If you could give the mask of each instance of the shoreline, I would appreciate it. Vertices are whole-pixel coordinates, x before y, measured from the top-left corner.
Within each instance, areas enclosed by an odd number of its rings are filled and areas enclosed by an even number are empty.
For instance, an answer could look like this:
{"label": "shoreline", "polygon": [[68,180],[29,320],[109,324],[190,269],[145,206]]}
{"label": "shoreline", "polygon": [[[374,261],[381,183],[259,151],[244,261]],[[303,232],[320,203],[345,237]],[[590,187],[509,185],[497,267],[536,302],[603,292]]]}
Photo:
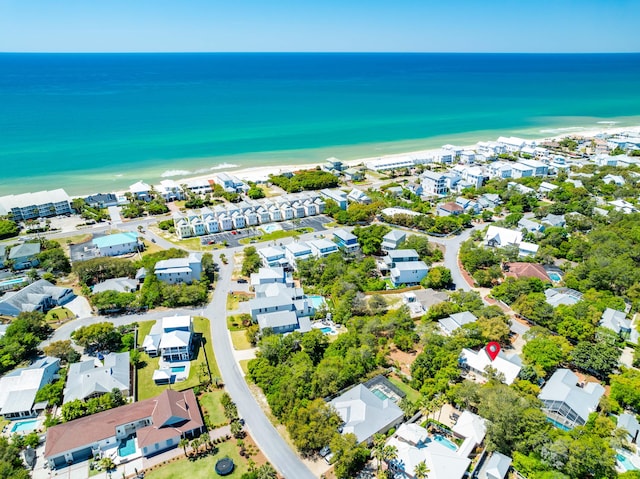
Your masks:
{"label": "shoreline", "polygon": [[[333,156],[337,156],[345,165],[356,166],[368,161],[385,158],[389,159],[419,154],[440,149],[443,145],[451,143],[464,148],[472,149],[480,141],[494,141],[500,136],[515,136],[539,142],[560,139],[568,136],[589,137],[630,133],[640,136],[640,124],[619,126],[619,121],[603,121],[589,127],[574,126],[551,128],[537,128],[533,130],[508,130],[500,134],[494,131],[470,132],[417,139],[383,143],[347,145],[310,150],[294,150],[274,152],[261,152],[220,157],[190,159],[195,163],[189,165],[187,158],[175,160],[175,167],[159,172],[157,168],[136,170],[132,173],[110,174],[106,172],[74,176],[53,173],[46,177],[46,187],[23,188],[28,184],[24,181],[18,183],[21,187],[8,195],[62,188],[69,192],[70,197],[84,197],[91,194],[129,191],[127,186],[141,180],[151,185],[157,185],[163,180],[172,180],[179,184],[194,180],[208,180],[218,173],[225,172],[236,176],[245,181],[255,181],[280,172],[314,168]],[[282,158],[299,156],[312,151],[318,156],[323,152],[322,159],[310,161],[301,157],[299,162]],[[362,155],[363,151],[370,152],[381,149],[380,155]],[[251,166],[243,166],[242,158],[256,162]],[[45,184],[45,178],[34,177],[35,184]],[[415,148],[425,144],[435,145],[427,148]],[[95,183],[104,185],[101,187],[88,186]],[[546,132],[551,133],[547,136],[538,135]],[[207,163],[214,166],[203,167]],[[395,150],[390,153],[383,150]],[[109,187],[109,183],[115,184]]]}

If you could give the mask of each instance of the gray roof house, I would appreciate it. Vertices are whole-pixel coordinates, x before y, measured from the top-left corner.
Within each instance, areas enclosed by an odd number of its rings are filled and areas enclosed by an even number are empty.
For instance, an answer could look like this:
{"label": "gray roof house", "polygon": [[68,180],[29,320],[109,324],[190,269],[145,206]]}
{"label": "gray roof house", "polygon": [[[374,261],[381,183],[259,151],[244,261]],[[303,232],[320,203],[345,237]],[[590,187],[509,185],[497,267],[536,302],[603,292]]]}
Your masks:
{"label": "gray roof house", "polygon": [[15,316],[22,312],[27,312],[38,311],[45,312],[54,307],[65,303],[72,299],[75,295],[72,289],[55,286],[50,282],[41,279],[25,287],[17,292],[9,292],[0,298],[0,315]]}
{"label": "gray roof house", "polygon": [[627,431],[628,435],[628,440],[633,443],[637,442],[638,434],[640,431],[640,424],[634,414],[627,413],[623,413],[618,416],[617,421],[617,426]]}
{"label": "gray roof house", "polygon": [[115,291],[123,293],[126,292],[132,292],[137,290],[139,285],[137,280],[124,277],[114,278],[108,279],[102,282],[95,284],[92,289],[93,294],[94,294],[106,291]]}
{"label": "gray roof house", "polygon": [[468,311],[457,313],[448,316],[450,317],[443,318],[438,321],[443,332],[448,335],[465,324],[468,324],[476,321],[477,317]]}
{"label": "gray roof house", "polygon": [[114,389],[120,390],[125,397],[130,395],[130,373],[129,352],[111,353],[105,356],[103,360],[91,359],[70,365],[67,377],[67,382],[64,392],[64,403],[78,399],[83,400],[109,393]]}
{"label": "gray roof house", "polygon": [[402,231],[396,230],[392,230],[383,237],[381,248],[384,251],[394,250],[398,248],[402,242],[406,239],[406,233]]}
{"label": "gray roof house", "polygon": [[563,288],[550,288],[545,291],[546,302],[552,306],[555,307],[562,304],[568,305],[572,305],[578,303],[582,298],[582,294],[575,290],[568,288],[561,287]]}
{"label": "gray roof house", "polygon": [[258,323],[261,330],[267,327],[272,328],[274,333],[280,334],[297,330],[304,332],[311,330],[310,317],[315,313],[315,309],[310,299],[308,299],[301,288],[294,287],[293,284],[272,283],[255,286],[256,297],[249,301],[249,308],[253,321]]}
{"label": "gray roof house", "polygon": [[626,318],[626,313],[611,308],[607,308],[603,313],[599,324],[603,327],[607,328],[615,332],[628,341],[637,344],[638,342],[639,334],[637,330],[632,327],[631,320]]}
{"label": "gray roof house", "polygon": [[547,214],[541,221],[542,223],[552,227],[563,227],[566,225],[566,221],[564,215]]}
{"label": "gray roof house", "polygon": [[542,224],[535,221],[530,220],[526,218],[523,218],[518,221],[518,229],[525,229],[530,232],[534,233],[543,232],[545,228]]}
{"label": "gray roof house", "polygon": [[25,243],[15,246],[10,250],[8,258],[12,263],[14,270],[19,270],[31,268],[37,266],[39,263],[37,256],[41,250],[41,246],[39,242],[35,243]]}
{"label": "gray roof house", "polygon": [[512,462],[511,458],[494,450],[479,475],[479,479],[504,479],[509,471]]}
{"label": "gray roof house", "polygon": [[567,369],[560,369],[555,372],[542,389],[538,397],[543,403],[543,410],[553,424],[565,430],[571,429],[576,426],[586,424],[589,414],[596,411],[599,401],[605,390],[600,384],[591,382],[584,384],[579,384],[578,375]]}
{"label": "gray roof house", "polygon": [[24,368],[17,369],[0,378],[0,414],[7,419],[14,419],[33,416],[46,408],[48,402],[35,403],[36,394],[43,386],[50,383],[54,378],[59,369],[60,362],[58,358],[45,357]]}
{"label": "gray roof house", "polygon": [[403,411],[393,402],[389,399],[381,399],[364,385],[358,384],[341,395],[331,400],[329,404],[334,407],[344,422],[342,434],[351,433],[355,434],[359,443],[369,443],[375,434],[385,432],[399,424],[403,421]]}
{"label": "gray roof house", "polygon": [[154,273],[160,281],[171,284],[182,283],[191,283],[194,281],[199,281],[202,273],[202,255],[195,253],[191,253],[185,258],[176,258],[158,261],[155,266]]}

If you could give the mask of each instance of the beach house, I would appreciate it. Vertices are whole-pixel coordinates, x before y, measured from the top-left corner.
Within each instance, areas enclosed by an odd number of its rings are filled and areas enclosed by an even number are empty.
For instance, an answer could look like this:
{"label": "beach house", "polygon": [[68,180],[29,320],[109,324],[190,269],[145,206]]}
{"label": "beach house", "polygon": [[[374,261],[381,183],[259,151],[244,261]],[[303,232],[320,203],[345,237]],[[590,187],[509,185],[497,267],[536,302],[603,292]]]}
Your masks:
{"label": "beach house", "polygon": [[341,210],[346,210],[348,205],[348,201],[347,194],[340,190],[336,189],[323,189],[319,191],[321,195],[326,198],[335,201]]}
{"label": "beach house", "polygon": [[599,323],[601,327],[609,329],[613,331],[629,342],[636,344],[638,344],[639,333],[632,325],[631,319],[627,319],[627,315],[625,312],[616,310],[611,308],[606,308],[602,315]]}
{"label": "beach house", "polygon": [[56,358],[47,357],[37,360],[28,367],[16,369],[0,378],[0,414],[6,419],[16,419],[34,416],[48,407],[47,401],[36,403],[36,395],[41,388],[55,379],[60,366],[60,360]]}
{"label": "beach house", "polygon": [[568,369],[557,369],[544,386],[538,396],[543,403],[543,410],[553,424],[563,429],[567,430],[586,423],[590,414],[596,411],[600,400],[605,390],[600,384],[592,382],[584,383],[579,380],[577,375]]}
{"label": "beach house", "polygon": [[320,258],[325,257],[331,254],[335,253],[339,251],[337,244],[333,242],[323,238],[315,240],[311,240],[306,242],[312,252],[313,256]]}
{"label": "beach house", "polygon": [[130,186],[129,191],[134,199],[145,201],[151,201],[153,198],[151,193],[152,191],[152,187],[143,181],[139,181]]}
{"label": "beach house", "polygon": [[401,249],[397,250],[389,250],[383,261],[390,273],[390,280],[395,288],[403,284],[408,285],[418,284],[428,274],[428,266],[424,262],[420,260],[416,251],[412,249]]}
{"label": "beach house", "polygon": [[402,242],[404,242],[406,238],[406,233],[402,231],[398,230],[391,230],[390,232],[383,236],[381,248],[384,251],[394,250],[398,248]]}
{"label": "beach house", "polygon": [[72,213],[71,200],[64,189],[56,189],[51,191],[42,191],[34,193],[27,193],[16,195],[9,195],[0,197],[0,216],[12,215],[13,220],[18,221],[23,221],[43,217],[48,217],[60,215],[68,215]]}
{"label": "beach house", "polygon": [[292,276],[286,272],[282,267],[260,267],[257,273],[251,273],[250,280],[251,287],[255,287],[261,285],[276,283],[280,283],[293,286],[293,281]]}
{"label": "beach house", "polygon": [[92,240],[93,246],[97,249],[100,256],[116,256],[134,252],[141,251],[143,246],[139,239],[139,236],[137,232],[125,232],[121,233],[113,234],[97,237]]}
{"label": "beach house", "polygon": [[420,177],[423,190],[423,194],[428,195],[442,195],[446,194],[447,190],[447,178],[444,174],[428,170],[425,170]]}
{"label": "beach house", "polygon": [[285,256],[285,251],[282,247],[278,247],[268,246],[257,250],[258,255],[262,260],[263,264],[270,267],[284,266],[288,266],[288,261]]}
{"label": "beach house", "polygon": [[56,469],[75,463],[85,461],[95,456],[118,457],[118,447],[131,444],[138,456],[148,457],[173,448],[177,448],[182,438],[194,438],[207,431],[193,390],[179,391],[165,389],[159,396],[111,409],[48,428],[44,457],[51,469]]}
{"label": "beach house", "polygon": [[305,260],[309,258],[313,255],[311,248],[304,242],[295,241],[284,246],[285,254],[286,259],[288,260],[288,264],[293,267],[296,267],[297,261],[301,260]]}
{"label": "beach house", "polygon": [[193,353],[193,318],[189,316],[175,316],[171,317],[165,317],[155,322],[148,335],[144,338],[142,346],[146,353],[152,357],[160,356],[162,360],[167,362],[180,361],[189,361]]}
{"label": "beach house", "polygon": [[372,200],[367,194],[357,188],[353,188],[349,194],[347,195],[347,199],[350,201],[361,204],[370,204]]}
{"label": "beach house", "polygon": [[233,193],[240,193],[245,192],[249,190],[249,186],[235,176],[224,172],[222,172],[215,175],[213,180],[216,184],[221,186],[226,192]]}
{"label": "beach house", "polygon": [[277,282],[258,285],[254,287],[256,297],[249,301],[249,311],[254,322],[258,324],[261,330],[271,328],[274,333],[280,334],[298,330],[305,333],[311,329],[310,319],[316,311],[311,299],[306,296],[302,288],[295,287],[293,283],[288,281],[284,283]]}
{"label": "beach house", "polygon": [[87,205],[94,208],[99,208],[101,209],[119,205],[117,196],[113,193],[98,193],[96,194],[90,195],[84,198]]}
{"label": "beach house", "polygon": [[450,335],[456,330],[466,324],[474,323],[478,318],[469,311],[464,312],[456,313],[449,316],[438,321],[441,329],[445,335]]}
{"label": "beach house", "polygon": [[63,404],[77,399],[84,400],[110,393],[115,389],[119,390],[124,397],[130,396],[131,387],[131,368],[129,358],[129,351],[120,353],[110,353],[105,356],[93,358],[88,360],[71,364],[68,369]]}
{"label": "beach house", "polygon": [[517,354],[506,355],[502,350],[493,360],[488,354],[485,347],[477,351],[466,348],[464,348],[461,353],[459,360],[460,367],[468,377],[470,376],[481,382],[485,381],[489,376],[490,370],[503,382],[508,385],[512,384],[518,376],[522,368],[522,363]]}
{"label": "beach house", "polygon": [[41,251],[41,246],[39,241],[34,243],[30,242],[17,245],[12,247],[9,253],[8,258],[13,270],[22,270],[36,267],[39,263],[38,256]]}
{"label": "beach house", "polygon": [[56,286],[46,280],[40,279],[26,286],[19,291],[6,293],[0,299],[0,315],[10,316],[14,317],[23,312],[30,312],[35,311],[46,312],[54,307],[63,305],[75,297],[75,292],[70,288]]}
{"label": "beach house", "polygon": [[357,237],[350,232],[344,229],[338,229],[333,231],[333,237],[334,241],[340,249],[346,253],[354,253],[360,250],[360,246],[358,242]]}
{"label": "beach house", "polygon": [[202,272],[201,255],[197,253],[191,253],[185,258],[175,258],[158,261],[155,266],[154,273],[160,281],[171,284],[185,283],[189,284],[195,281],[200,281]]}

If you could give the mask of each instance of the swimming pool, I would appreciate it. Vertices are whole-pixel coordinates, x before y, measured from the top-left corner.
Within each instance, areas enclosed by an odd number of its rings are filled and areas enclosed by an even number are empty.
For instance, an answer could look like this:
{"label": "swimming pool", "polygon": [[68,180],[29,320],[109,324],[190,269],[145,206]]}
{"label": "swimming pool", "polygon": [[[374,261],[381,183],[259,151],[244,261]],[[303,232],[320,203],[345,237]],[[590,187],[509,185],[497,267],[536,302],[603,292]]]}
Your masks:
{"label": "swimming pool", "polygon": [[315,310],[319,309],[326,304],[324,297],[319,295],[309,295],[308,298],[310,301]]}
{"label": "swimming pool", "polygon": [[325,333],[323,334],[328,334],[334,331],[333,330],[331,327],[322,327],[324,328],[320,328],[321,332]]}
{"label": "swimming pool", "polygon": [[175,367],[171,367],[171,372],[175,373],[184,372],[186,368],[185,366],[177,366]]}
{"label": "swimming pool", "polygon": [[457,451],[458,450],[458,446],[454,443],[445,437],[441,435],[434,435],[433,440],[440,443],[441,444],[450,449],[453,451]]}
{"label": "swimming pool", "polygon": [[14,278],[2,281],[0,281],[0,289],[6,286],[16,285],[21,283],[26,282],[26,277],[21,277],[23,278]]}
{"label": "swimming pool", "polygon": [[10,430],[11,433],[30,431],[35,430],[39,422],[39,419],[33,419],[31,420],[20,421],[13,423],[13,424]]}
{"label": "swimming pool", "polygon": [[558,282],[562,280],[562,278],[558,273],[554,272],[549,272],[548,275],[551,280],[555,282]]}
{"label": "swimming pool", "polygon": [[118,447],[118,455],[121,457],[125,457],[135,453],[136,452],[135,437],[131,437],[123,441],[122,441]]}
{"label": "swimming pool", "polygon": [[631,462],[630,458],[623,454],[619,453],[616,456],[617,461],[618,461],[623,469],[627,471],[632,470],[637,470],[638,468]]}
{"label": "swimming pool", "polygon": [[372,392],[373,394],[382,400],[383,400],[392,399],[384,393],[384,392],[379,389],[373,389]]}
{"label": "swimming pool", "polygon": [[272,224],[268,224],[264,226],[261,226],[261,229],[266,233],[272,233],[275,231],[281,230],[281,227],[278,225]]}
{"label": "swimming pool", "polygon": [[556,427],[562,430],[566,431],[570,431],[572,429],[571,428],[555,420],[548,417],[547,416],[547,420],[551,423]]}

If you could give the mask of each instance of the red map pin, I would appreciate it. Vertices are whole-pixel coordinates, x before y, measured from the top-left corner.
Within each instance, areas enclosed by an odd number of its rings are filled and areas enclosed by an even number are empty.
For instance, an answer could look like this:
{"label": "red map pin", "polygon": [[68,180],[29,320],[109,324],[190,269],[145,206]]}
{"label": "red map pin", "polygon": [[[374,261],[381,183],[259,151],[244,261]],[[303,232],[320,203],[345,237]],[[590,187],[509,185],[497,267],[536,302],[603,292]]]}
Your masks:
{"label": "red map pin", "polygon": [[500,344],[497,342],[489,342],[485,348],[488,355],[491,359],[493,361],[498,355],[501,349]]}

